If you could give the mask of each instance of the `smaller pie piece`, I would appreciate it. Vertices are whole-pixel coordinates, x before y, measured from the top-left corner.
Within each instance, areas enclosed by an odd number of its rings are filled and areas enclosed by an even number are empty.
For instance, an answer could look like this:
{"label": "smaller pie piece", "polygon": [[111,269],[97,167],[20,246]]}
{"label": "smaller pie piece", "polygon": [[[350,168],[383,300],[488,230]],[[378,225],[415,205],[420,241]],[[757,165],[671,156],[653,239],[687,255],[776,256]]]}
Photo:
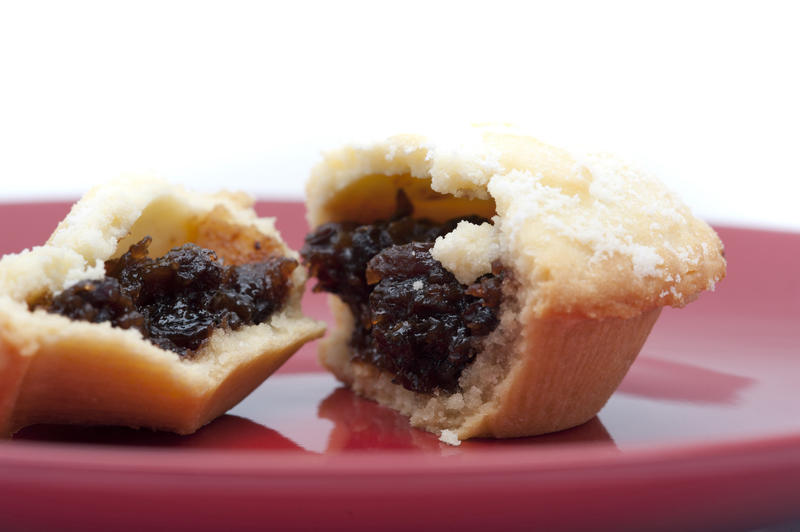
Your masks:
{"label": "smaller pie piece", "polygon": [[506,128],[478,127],[439,136],[401,135],[370,144],[354,145],[329,153],[314,170],[307,186],[308,217],[312,230],[301,253],[320,290],[328,291],[337,326],[320,345],[320,362],[356,392],[409,416],[411,424],[439,434],[443,441],[454,444],[469,437],[515,437],[547,433],[577,426],[595,416],[618,386],[643,345],[663,306],[683,307],[724,277],[726,267],[720,238],[654,178],[611,156],[600,154],[578,156]]}
{"label": "smaller pie piece", "polygon": [[186,434],[193,432],[237,404],[287,360],[303,343],[323,335],[324,325],[302,315],[300,307],[306,276],[296,254],[283,243],[270,218],[258,218],[249,196],[234,193],[200,194],[151,178],[131,178],[96,187],[77,203],[44,245],[0,259],[0,435],[8,435],[30,424],[49,423],[143,427]]}

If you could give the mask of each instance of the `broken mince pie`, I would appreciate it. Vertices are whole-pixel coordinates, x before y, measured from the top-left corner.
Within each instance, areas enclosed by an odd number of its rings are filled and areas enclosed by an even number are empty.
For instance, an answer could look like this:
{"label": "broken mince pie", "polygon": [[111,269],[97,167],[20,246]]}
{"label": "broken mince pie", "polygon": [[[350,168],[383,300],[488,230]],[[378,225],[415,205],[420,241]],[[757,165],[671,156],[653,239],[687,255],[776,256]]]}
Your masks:
{"label": "broken mince pie", "polygon": [[476,436],[509,437],[541,434],[573,427],[594,417],[613,393],[641,348],[663,305],[684,306],[725,276],[723,246],[717,235],[654,179],[607,155],[589,155],[579,159],[564,151],[508,131],[477,128],[443,144],[422,136],[397,136],[371,146],[347,147],[329,154],[314,170],[307,187],[309,220],[312,230],[300,255],[317,281],[315,290],[328,292],[337,327],[320,345],[320,362],[359,394],[409,415],[412,425],[437,433],[449,443]]}
{"label": "broken mince pie", "polygon": [[0,433],[8,434],[30,424],[41,422],[131,426],[190,433],[236,405],[305,343],[322,335],[323,325],[302,315],[299,307],[306,277],[297,255],[284,244],[270,219],[256,217],[250,198],[242,194],[199,195],[157,180],[131,179],[95,188],[76,204],[45,245],[0,259]]}

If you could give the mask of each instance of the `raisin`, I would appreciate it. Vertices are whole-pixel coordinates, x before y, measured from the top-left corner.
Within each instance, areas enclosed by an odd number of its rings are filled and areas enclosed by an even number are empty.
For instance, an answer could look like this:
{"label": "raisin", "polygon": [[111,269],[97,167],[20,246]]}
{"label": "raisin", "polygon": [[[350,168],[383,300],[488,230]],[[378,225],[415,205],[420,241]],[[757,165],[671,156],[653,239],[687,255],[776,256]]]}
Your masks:
{"label": "raisin", "polygon": [[81,320],[96,323],[111,321],[121,328],[139,328],[143,326],[144,317],[136,308],[131,298],[124,294],[117,279],[107,277],[103,279],[80,282],[63,291],[59,296],[53,299],[49,310],[55,313],[61,314],[75,320]]}
{"label": "raisin", "polygon": [[238,329],[243,326],[262,323],[284,304],[289,292],[289,277],[298,264],[295,260],[276,256],[259,262],[228,266],[222,264],[212,250],[189,244],[174,248],[161,257],[153,259],[148,257],[148,248],[152,240],[147,236],[118,258],[105,261],[105,278],[99,280],[81,281],[54,296],[44,297],[30,305],[77,320],[96,322],[108,321],[114,327],[138,329],[152,344],[188,357],[205,344],[216,328]]}
{"label": "raisin", "polygon": [[370,363],[392,374],[395,382],[412,391],[430,393],[440,390],[450,393],[457,391],[459,378],[466,367],[473,362],[484,337],[497,327],[504,275],[501,264],[496,264],[492,274],[487,274],[470,286],[461,285],[429,252],[435,239],[453,230],[459,221],[465,220],[478,224],[488,221],[476,216],[455,218],[442,224],[411,217],[412,207],[404,193],[399,191],[397,212],[391,219],[361,226],[350,222],[324,224],[308,235],[301,254],[311,273],[319,281],[314,291],[325,291],[338,295],[349,307],[356,319],[351,341],[354,359]]}

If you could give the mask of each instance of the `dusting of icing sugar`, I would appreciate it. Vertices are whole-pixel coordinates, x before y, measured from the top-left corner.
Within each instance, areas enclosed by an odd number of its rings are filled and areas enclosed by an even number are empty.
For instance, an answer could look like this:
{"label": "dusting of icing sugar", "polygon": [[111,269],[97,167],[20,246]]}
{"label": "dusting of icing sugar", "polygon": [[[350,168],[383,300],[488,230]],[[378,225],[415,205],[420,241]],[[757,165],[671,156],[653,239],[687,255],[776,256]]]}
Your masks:
{"label": "dusting of icing sugar", "polygon": [[633,274],[639,277],[658,276],[660,266],[664,264],[664,259],[653,246],[646,245],[635,240],[635,230],[625,218],[625,212],[619,208],[621,198],[625,197],[626,202],[644,203],[644,199],[625,185],[625,180],[611,179],[606,171],[594,175],[600,177],[591,183],[592,209],[587,210],[578,196],[564,194],[558,187],[543,185],[541,175],[520,171],[512,171],[505,175],[493,178],[489,185],[490,191],[498,203],[498,209],[504,209],[506,216],[505,228],[510,231],[512,240],[516,238],[520,229],[536,224],[541,225],[543,234],[557,234],[577,242],[591,250],[590,265],[617,254],[629,257],[632,263]]}
{"label": "dusting of icing sugar", "polygon": [[422,289],[423,287],[424,286],[422,281],[418,280],[417,280],[413,282],[412,287],[414,290],[418,291]]}
{"label": "dusting of icing sugar", "polygon": [[628,249],[625,249],[631,256],[633,263],[634,274],[640,277],[653,276],[658,276],[658,268],[664,261],[662,257],[658,254],[654,248],[637,244],[630,244]]}
{"label": "dusting of icing sugar", "polygon": [[604,179],[597,177],[605,175],[603,174],[593,173],[595,178],[590,185],[589,188],[590,195],[601,202],[609,204],[618,203],[624,201],[626,192],[623,188],[618,187]]}
{"label": "dusting of icing sugar", "polygon": [[686,221],[683,215],[673,206],[666,203],[663,198],[659,198],[658,200],[652,203],[645,203],[641,206],[642,212],[654,216],[662,217],[670,220],[678,224],[684,224]]}
{"label": "dusting of icing sugar", "polygon": [[[582,157],[582,162],[595,177],[590,187],[590,192],[595,199],[607,203],[629,202],[633,199],[638,205],[638,210],[646,214],[672,221],[678,224],[686,224],[686,219],[675,206],[680,203],[670,192],[661,187],[657,180],[648,174],[634,170],[626,163],[617,157],[606,154],[590,154]],[[639,192],[649,190],[644,196]]]}
{"label": "dusting of icing sugar", "polygon": [[589,263],[596,263],[617,253],[629,256],[632,262],[634,274],[639,277],[655,276],[659,274],[658,267],[663,264],[664,260],[653,247],[632,242],[630,235],[621,236],[611,233],[584,242],[593,246],[595,252]]}
{"label": "dusting of icing sugar", "polygon": [[[429,149],[427,160],[433,162],[430,171],[432,189],[438,192],[459,195],[474,195],[480,197],[485,195],[483,188],[494,174],[505,171],[500,161],[501,152],[484,141],[483,134],[478,130],[470,128],[464,130],[457,130],[430,136],[431,142],[425,146]],[[477,184],[479,189],[474,189]]]}

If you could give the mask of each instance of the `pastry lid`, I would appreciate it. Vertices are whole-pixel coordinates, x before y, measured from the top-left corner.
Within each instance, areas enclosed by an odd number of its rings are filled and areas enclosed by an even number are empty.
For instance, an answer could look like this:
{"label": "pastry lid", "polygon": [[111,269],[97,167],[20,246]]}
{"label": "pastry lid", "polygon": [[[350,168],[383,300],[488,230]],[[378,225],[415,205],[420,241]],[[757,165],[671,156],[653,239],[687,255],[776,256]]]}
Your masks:
{"label": "pastry lid", "polygon": [[[309,222],[313,227],[329,221],[369,221],[388,218],[394,210],[396,189],[403,188],[414,206],[416,217],[443,220],[465,214],[477,214],[494,219],[493,244],[499,247],[503,265],[511,268],[527,294],[534,298],[536,316],[631,317],[651,308],[667,305],[683,306],[724,277],[723,243],[706,223],[696,218],[682,202],[655,178],[608,154],[573,154],[507,128],[475,127],[451,136],[400,135],[370,144],[350,146],[328,153],[315,168],[307,185]],[[442,263],[459,277],[459,259]]]}

